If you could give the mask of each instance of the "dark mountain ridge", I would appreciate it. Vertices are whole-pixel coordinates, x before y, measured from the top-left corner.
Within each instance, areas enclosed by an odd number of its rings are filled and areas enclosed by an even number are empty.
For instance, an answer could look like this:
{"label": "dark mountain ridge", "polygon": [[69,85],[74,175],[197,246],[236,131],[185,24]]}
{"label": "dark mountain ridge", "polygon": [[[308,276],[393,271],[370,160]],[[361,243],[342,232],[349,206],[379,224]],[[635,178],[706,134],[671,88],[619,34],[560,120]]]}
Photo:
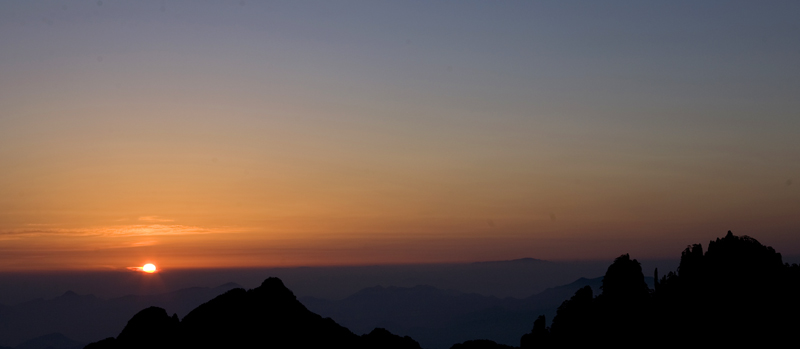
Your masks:
{"label": "dark mountain ridge", "polygon": [[[526,330],[538,311],[553,316],[557,306],[584,284],[560,286],[548,289],[540,295],[532,295],[527,303],[521,299],[492,297],[452,290],[440,290],[430,286],[402,287],[369,287],[355,293],[343,300],[333,301],[305,297],[300,300],[311,310],[326,317],[330,317],[358,334],[365,334],[377,327],[386,328],[393,332],[418,338],[429,348],[445,348],[457,340],[469,339],[471,334],[478,333],[487,338],[507,343],[514,343],[520,332]],[[106,300],[92,295],[81,295],[68,291],[57,297],[47,300],[40,299],[21,303],[10,307],[0,305],[0,344],[18,345],[28,339],[50,333],[59,332],[84,343],[107,337],[118,335],[120,330],[136,312],[150,306],[157,306],[178,314],[186,314],[201,304],[239,285],[234,283],[227,283],[214,288],[193,287],[158,295],[130,295]],[[517,261],[497,261],[485,263],[536,263],[541,261],[530,259],[524,259]],[[541,297],[554,291],[562,294]],[[594,280],[595,288],[599,287],[599,281]],[[504,322],[506,326],[495,326]],[[370,294],[374,299],[368,302]]]}
{"label": "dark mountain ridge", "polygon": [[259,287],[249,290],[233,289],[195,308],[180,321],[176,315],[169,316],[162,308],[152,307],[142,310],[131,319],[119,335],[88,345],[86,349],[139,348],[165,348],[188,347],[194,348],[259,347],[300,348],[331,347],[356,348],[420,348],[418,343],[408,337],[395,336],[383,329],[376,329],[366,335],[358,336],[329,318],[324,318],[306,309],[278,278],[268,278]]}
{"label": "dark mountain ridge", "polygon": [[[526,322],[534,327],[518,341],[522,348],[568,348],[593,345],[630,346],[651,345],[657,347],[698,346],[777,346],[791,343],[800,320],[796,315],[800,310],[800,266],[784,264],[780,253],[748,236],[738,237],[729,232],[726,236],[710,242],[707,252],[698,244],[688,246],[682,253],[678,270],[659,278],[657,268],[650,288],[640,263],[626,254],[614,260],[597,286],[598,279],[585,279],[523,299],[503,298],[440,290],[430,286],[404,287],[373,287],[362,290],[343,300],[363,311],[383,306],[392,325],[431,313],[438,317],[429,322],[440,327],[407,328],[408,334],[415,330],[422,337],[448,331],[442,312],[456,312],[455,321],[468,331],[469,339],[452,348],[506,348],[505,344],[486,339],[532,313],[509,311],[508,307],[564,295],[578,287],[571,297],[558,306],[552,324],[548,327],[544,315]],[[270,347],[293,348],[334,347],[363,348],[420,348],[419,344],[408,336],[402,337],[380,328],[360,337],[330,318],[321,316],[307,309],[278,278],[270,278],[252,290],[232,289],[192,310],[182,320],[159,307],[149,307],[133,316],[117,337],[90,344],[89,349],[198,347]],[[88,298],[65,292],[63,299],[80,303]]]}
{"label": "dark mountain ridge", "polygon": [[229,283],[214,288],[194,287],[156,295],[132,295],[105,300],[93,295],[79,295],[72,291],[68,291],[57,297],[47,300],[39,299],[21,303],[13,306],[0,306],[0,336],[6,345],[18,345],[28,339],[53,333],[61,333],[68,337],[84,343],[118,334],[120,330],[135,313],[149,306],[159,306],[181,314],[186,314],[201,304],[239,285],[233,283]]}
{"label": "dark mountain ridge", "polygon": [[659,347],[776,347],[794,343],[796,330],[800,324],[800,297],[800,266],[784,264],[781,255],[771,248],[748,236],[735,236],[729,231],[726,236],[710,242],[705,253],[701,244],[690,245],[683,252],[678,270],[658,279],[658,270],[654,271],[656,281],[654,290],[649,290],[645,284],[641,265],[627,254],[619,257],[609,267],[603,280],[602,293],[595,297],[592,288],[582,288],[560,306],[551,326],[547,329],[544,317],[539,317],[534,323],[533,329],[521,339],[521,348],[555,348],[610,344],[617,346],[639,346],[645,343]]}

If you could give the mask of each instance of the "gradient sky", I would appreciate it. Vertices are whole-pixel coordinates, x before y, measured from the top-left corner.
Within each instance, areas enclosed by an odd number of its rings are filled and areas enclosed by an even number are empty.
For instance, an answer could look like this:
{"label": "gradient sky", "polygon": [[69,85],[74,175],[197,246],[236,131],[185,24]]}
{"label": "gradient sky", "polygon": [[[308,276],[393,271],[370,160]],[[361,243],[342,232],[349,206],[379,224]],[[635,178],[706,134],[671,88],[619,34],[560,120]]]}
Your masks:
{"label": "gradient sky", "polygon": [[0,270],[61,269],[121,269],[153,262],[164,268],[371,264],[473,261],[530,257],[554,260],[610,259],[628,251],[635,258],[677,257],[684,246],[723,236],[727,230],[756,238],[786,254],[800,254],[800,1],[604,1],[505,1],[256,1],[204,2],[103,0],[62,2],[0,1]]}

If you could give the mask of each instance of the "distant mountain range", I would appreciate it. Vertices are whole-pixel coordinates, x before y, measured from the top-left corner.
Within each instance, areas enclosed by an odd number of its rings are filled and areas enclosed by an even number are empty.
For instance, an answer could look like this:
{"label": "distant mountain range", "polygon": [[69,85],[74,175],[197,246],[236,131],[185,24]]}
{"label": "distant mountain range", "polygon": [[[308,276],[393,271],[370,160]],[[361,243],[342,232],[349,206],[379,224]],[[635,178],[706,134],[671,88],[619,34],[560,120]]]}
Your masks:
{"label": "distant mountain range", "polygon": [[[358,334],[368,333],[378,326],[395,333],[411,336],[428,348],[446,348],[457,342],[478,337],[515,345],[519,338],[519,334],[527,331],[538,314],[555,315],[555,308],[580,288],[587,285],[598,290],[602,278],[588,279],[582,278],[570,284],[548,289],[543,292],[523,299],[486,296],[480,294],[438,289],[430,286],[400,287],[388,287],[376,286],[363,289],[342,300],[328,300],[310,297],[299,299],[308,309],[325,317],[329,317]],[[105,300],[91,295],[79,295],[70,291],[50,300],[36,300],[12,306],[0,306],[0,344],[20,348],[24,341],[52,334],[59,334],[78,343],[86,343],[117,335],[131,317],[139,311],[151,306],[167,309],[169,313],[186,314],[205,302],[232,289],[241,288],[238,284],[228,283],[214,288],[195,287],[158,295],[136,296],[132,295]],[[532,259],[502,262],[481,262],[487,264],[540,262]],[[54,349],[68,348],[66,346],[53,346]]]}
{"label": "distant mountain range", "polygon": [[[363,289],[377,285],[405,287],[428,285],[442,289],[454,289],[462,292],[507,297],[524,298],[550,287],[567,284],[581,277],[597,277],[603,275],[611,260],[599,261],[547,261],[530,258],[512,260],[443,264],[328,266],[270,268],[192,269],[166,269],[155,275],[144,275],[123,271],[46,272],[38,273],[0,273],[0,304],[12,305],[37,299],[53,299],[69,289],[80,295],[93,294],[103,299],[110,299],[132,294],[158,294],[197,286],[212,287],[233,281],[247,288],[257,287],[268,276],[278,277],[299,297],[313,297],[325,299],[343,299]],[[675,259],[671,261],[654,261],[643,265],[644,270],[652,271],[656,266],[661,270],[673,270],[679,261]]]}
{"label": "distant mountain range", "polygon": [[[306,297],[303,305],[278,277],[267,278],[258,288],[246,290],[230,283],[217,288],[195,288],[154,296],[130,296],[105,301],[69,292],[50,301],[39,300],[2,308],[2,330],[8,332],[16,328],[31,331],[40,331],[56,324],[86,328],[117,317],[122,308],[165,302],[177,309],[201,301],[182,319],[160,307],[150,306],[136,313],[120,328],[108,330],[119,335],[88,344],[84,349],[235,348],[260,347],[293,348],[342,347],[360,349],[374,348],[389,349],[506,349],[518,346],[522,349],[578,347],[600,345],[636,346],[651,340],[659,347],[689,346],[732,347],[778,347],[792,342],[800,320],[794,315],[800,310],[800,265],[783,263],[780,253],[748,236],[735,236],[729,231],[726,237],[710,241],[706,252],[700,244],[689,245],[682,253],[678,272],[671,272],[657,280],[645,277],[640,263],[626,254],[616,258],[602,278],[581,278],[570,284],[552,288],[525,298],[501,298],[424,286],[406,287],[369,287],[340,300],[328,300]],[[78,349],[82,344],[59,333],[50,333],[16,344],[16,349]],[[202,298],[232,288],[206,302]],[[549,328],[546,317],[555,312]],[[26,329],[18,319],[29,321]]]}
{"label": "distant mountain range", "polygon": [[80,343],[88,343],[106,337],[117,335],[131,317],[142,309],[152,306],[159,306],[175,313],[186,314],[203,303],[229,290],[241,287],[233,282],[212,288],[193,287],[163,294],[142,296],[132,295],[105,300],[91,295],[80,295],[69,291],[58,297],[48,300],[35,300],[11,306],[0,306],[0,345],[20,347],[26,340],[54,333],[59,333]]}
{"label": "distant mountain range", "polygon": [[79,342],[69,338],[60,333],[53,333],[29,339],[13,348],[9,347],[0,347],[0,349],[81,349],[85,347],[87,343]]}
{"label": "distant mountain range", "polygon": [[[590,279],[581,278],[569,284],[552,288],[523,299],[513,298],[500,298],[450,290],[443,290],[428,286],[404,287],[372,287],[364,289],[342,300],[335,301],[306,297],[299,299],[308,309],[325,317],[330,317],[356,333],[366,333],[376,327],[385,328],[393,333],[409,336],[420,342],[423,347],[433,349],[448,348],[455,343],[473,339],[489,339],[496,342],[515,346],[519,344],[520,333],[528,332],[537,316],[544,314],[551,320],[558,307],[579,289],[588,286],[599,294],[603,277]],[[646,278],[647,283],[652,287],[654,278]]]}

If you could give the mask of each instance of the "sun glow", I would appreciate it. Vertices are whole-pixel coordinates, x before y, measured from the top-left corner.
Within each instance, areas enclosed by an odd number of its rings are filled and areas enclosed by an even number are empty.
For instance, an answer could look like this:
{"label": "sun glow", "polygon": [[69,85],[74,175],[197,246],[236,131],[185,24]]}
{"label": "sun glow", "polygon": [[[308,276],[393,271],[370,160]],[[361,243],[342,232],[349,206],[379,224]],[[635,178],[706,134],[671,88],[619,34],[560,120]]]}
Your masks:
{"label": "sun glow", "polygon": [[153,264],[149,263],[147,264],[146,264],[142,267],[142,271],[148,273],[152,273],[156,272],[156,266]]}

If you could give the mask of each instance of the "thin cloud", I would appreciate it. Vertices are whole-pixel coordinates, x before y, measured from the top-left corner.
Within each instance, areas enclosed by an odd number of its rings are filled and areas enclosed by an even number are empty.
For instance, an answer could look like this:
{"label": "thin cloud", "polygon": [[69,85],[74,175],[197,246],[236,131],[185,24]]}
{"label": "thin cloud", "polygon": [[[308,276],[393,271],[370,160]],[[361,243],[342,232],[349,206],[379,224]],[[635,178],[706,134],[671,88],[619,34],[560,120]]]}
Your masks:
{"label": "thin cloud", "polygon": [[147,222],[162,223],[175,221],[171,219],[159,218],[159,216],[142,216],[138,218],[138,220]]}
{"label": "thin cloud", "polygon": [[247,229],[235,227],[223,227],[207,228],[195,226],[183,225],[151,224],[139,224],[137,225],[123,225],[78,229],[56,228],[21,229],[0,231],[0,240],[9,240],[23,238],[54,236],[89,237],[127,237],[160,236],[201,235],[212,234],[226,234],[244,232],[249,230]]}
{"label": "thin cloud", "polygon": [[115,237],[146,236],[163,236],[188,235],[225,233],[230,231],[215,229],[211,229],[193,226],[179,225],[149,224],[151,225],[134,225],[118,226],[96,229],[97,235]]}

